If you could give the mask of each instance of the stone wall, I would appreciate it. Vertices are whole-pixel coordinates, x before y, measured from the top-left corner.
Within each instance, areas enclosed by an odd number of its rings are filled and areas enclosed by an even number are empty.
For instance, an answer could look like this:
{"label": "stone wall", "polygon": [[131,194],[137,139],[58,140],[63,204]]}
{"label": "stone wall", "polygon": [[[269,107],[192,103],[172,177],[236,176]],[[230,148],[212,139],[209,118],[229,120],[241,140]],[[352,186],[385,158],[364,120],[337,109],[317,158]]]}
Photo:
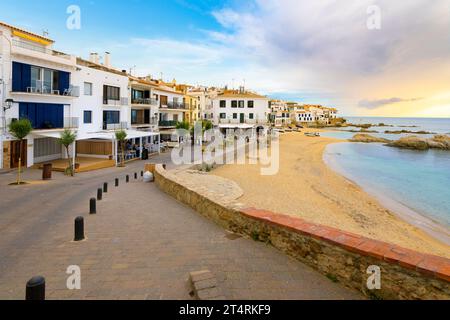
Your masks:
{"label": "stone wall", "polygon": [[[368,297],[374,299],[450,299],[450,259],[420,253],[394,245],[374,240],[332,228],[306,222],[302,219],[246,207],[236,202],[225,202],[188,185],[160,165],[155,165],[155,182],[159,188],[179,201],[188,205],[201,214],[228,230],[268,243],[322,273],[332,280],[362,292]],[[378,266],[381,270],[381,289],[368,290],[367,283],[369,276],[367,269],[371,266]]]}

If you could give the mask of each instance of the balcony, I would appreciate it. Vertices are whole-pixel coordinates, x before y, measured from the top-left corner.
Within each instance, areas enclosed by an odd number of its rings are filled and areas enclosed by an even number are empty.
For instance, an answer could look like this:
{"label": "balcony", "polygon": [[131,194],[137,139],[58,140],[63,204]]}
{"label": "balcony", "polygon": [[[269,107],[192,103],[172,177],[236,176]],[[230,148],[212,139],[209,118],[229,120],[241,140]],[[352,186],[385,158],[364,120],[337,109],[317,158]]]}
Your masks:
{"label": "balcony", "polygon": [[21,40],[13,39],[11,43],[11,53],[16,55],[20,55],[38,59],[69,66],[76,66],[76,58],[73,56],[47,48],[43,46],[36,45]]}
{"label": "balcony", "polygon": [[134,122],[131,123],[132,127],[140,127],[155,126],[159,124],[157,120],[155,119],[148,121],[147,123],[142,121]]}
{"label": "balcony", "polygon": [[176,127],[176,126],[178,123],[178,121],[170,120],[162,120],[164,121],[159,121],[159,127]]}
{"label": "balcony", "polygon": [[240,121],[240,119],[219,119],[219,124],[241,124],[239,123],[246,124],[258,124],[263,125],[267,124],[268,121],[264,119],[253,119],[245,118],[244,121]]}
{"label": "balcony", "polygon": [[77,117],[65,117],[64,120],[64,129],[78,129],[79,127],[79,118]]}
{"label": "balcony", "polygon": [[28,86],[24,92],[19,91],[15,91],[11,93],[16,94],[24,93],[32,95],[52,96],[75,97],[79,97],[80,95],[80,89],[78,86],[74,86],[70,85],[70,87],[62,92],[59,90],[54,90],[43,84],[42,81],[36,81],[36,85],[29,87]]}
{"label": "balcony", "polygon": [[134,98],[131,100],[133,105],[145,105],[154,106],[158,106],[158,100],[154,99],[135,98]]}
{"label": "balcony", "polygon": [[129,102],[129,99],[124,97],[120,98],[119,100],[115,100],[107,98],[108,97],[103,97],[103,105],[114,106],[128,106]]}
{"label": "balcony", "polygon": [[121,122],[119,123],[110,123],[112,124],[103,123],[103,130],[112,131],[122,130],[126,130],[130,129],[130,128],[127,122]]}
{"label": "balcony", "polygon": [[160,107],[162,109],[166,109],[183,110],[188,110],[189,107],[186,104],[178,102],[167,102],[167,104],[161,104]]}

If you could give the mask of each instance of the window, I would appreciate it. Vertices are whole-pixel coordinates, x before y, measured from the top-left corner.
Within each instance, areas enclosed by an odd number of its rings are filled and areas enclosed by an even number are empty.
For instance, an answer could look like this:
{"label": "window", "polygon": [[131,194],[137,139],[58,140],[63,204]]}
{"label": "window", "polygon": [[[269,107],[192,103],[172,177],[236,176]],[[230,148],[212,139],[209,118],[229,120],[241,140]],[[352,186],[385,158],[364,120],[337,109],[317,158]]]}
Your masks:
{"label": "window", "polygon": [[237,113],[233,113],[233,119],[237,119],[238,118],[238,114]]}
{"label": "window", "polygon": [[252,113],[249,114],[249,119],[254,119],[254,114]]}
{"label": "window", "polygon": [[248,101],[248,108],[254,108],[254,101]]}
{"label": "window", "polygon": [[49,93],[53,93],[54,90],[59,90],[59,72],[49,69],[39,67],[35,66],[31,66],[31,87],[35,88],[38,92]]}
{"label": "window", "polygon": [[86,82],[84,82],[84,95],[88,96],[92,96],[93,92],[92,91],[93,86],[92,83]]}
{"label": "window", "polygon": [[103,122],[107,124],[116,124],[120,123],[120,111],[104,111],[103,114]]}
{"label": "window", "polygon": [[237,108],[237,103],[239,102],[235,101],[231,101],[231,107],[233,108]]}
{"label": "window", "polygon": [[220,103],[220,108],[226,108],[226,100],[221,100]]}
{"label": "window", "polygon": [[92,111],[84,111],[83,115],[84,123],[87,124],[91,124],[92,122]]}
{"label": "window", "polygon": [[240,102],[239,100],[239,108],[244,108],[245,106],[245,101],[241,100]]}
{"label": "window", "polygon": [[226,119],[226,113],[220,113],[220,119]]}
{"label": "window", "polygon": [[114,100],[119,101],[120,99],[120,88],[118,87],[116,87],[104,85],[104,100]]}

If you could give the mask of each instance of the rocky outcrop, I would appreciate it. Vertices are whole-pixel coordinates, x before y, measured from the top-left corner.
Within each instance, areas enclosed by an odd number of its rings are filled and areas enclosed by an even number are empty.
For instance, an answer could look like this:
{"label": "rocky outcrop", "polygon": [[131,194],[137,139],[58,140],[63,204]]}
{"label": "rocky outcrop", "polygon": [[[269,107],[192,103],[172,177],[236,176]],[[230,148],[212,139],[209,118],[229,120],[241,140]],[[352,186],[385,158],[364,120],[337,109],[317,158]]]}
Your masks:
{"label": "rocky outcrop", "polygon": [[390,140],[373,136],[368,134],[355,134],[352,139],[348,140],[352,142],[373,143],[386,143],[391,142]]}
{"label": "rocky outcrop", "polygon": [[394,131],[385,131],[386,134],[421,134],[425,135],[434,134],[436,133],[425,131],[417,131],[401,130],[398,130]]}
{"label": "rocky outcrop", "polygon": [[427,150],[432,148],[446,150],[450,150],[450,136],[444,135],[437,135],[432,138],[427,139],[415,136],[404,137],[396,141],[388,143],[388,146],[400,148],[404,148],[418,150]]}

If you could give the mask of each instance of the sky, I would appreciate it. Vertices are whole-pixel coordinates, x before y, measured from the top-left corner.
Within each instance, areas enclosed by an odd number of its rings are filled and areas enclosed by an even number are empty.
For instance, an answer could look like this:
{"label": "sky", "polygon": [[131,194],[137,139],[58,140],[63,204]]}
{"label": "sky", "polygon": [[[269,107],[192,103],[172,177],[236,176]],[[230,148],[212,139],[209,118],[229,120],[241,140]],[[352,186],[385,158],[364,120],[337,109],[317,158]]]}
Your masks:
{"label": "sky", "polygon": [[[343,115],[352,116],[435,117],[450,117],[450,6],[448,0],[413,0],[403,1],[381,0],[250,0],[246,1],[228,0],[122,0],[46,0],[44,6],[42,1],[26,0],[0,0],[0,20],[40,34],[45,30],[55,42],[55,49],[86,58],[90,52],[111,52],[113,65],[119,69],[126,69],[139,76],[151,75],[155,78],[199,85],[238,87],[242,86],[274,98],[337,107]],[[66,10],[74,4],[80,9],[80,28],[67,28],[67,20],[74,16]]]}

